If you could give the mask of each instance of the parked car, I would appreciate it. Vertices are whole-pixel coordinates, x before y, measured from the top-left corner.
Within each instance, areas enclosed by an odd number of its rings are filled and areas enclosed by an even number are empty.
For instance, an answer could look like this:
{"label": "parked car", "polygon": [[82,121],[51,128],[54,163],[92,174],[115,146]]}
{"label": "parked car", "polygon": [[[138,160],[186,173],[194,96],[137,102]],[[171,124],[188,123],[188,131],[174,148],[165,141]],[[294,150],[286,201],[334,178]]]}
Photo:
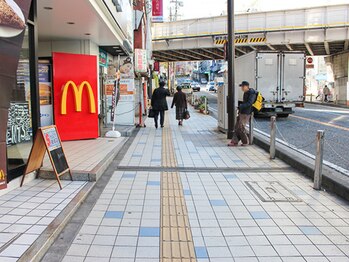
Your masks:
{"label": "parked car", "polygon": [[182,91],[187,94],[191,94],[193,93],[193,89],[190,82],[185,82],[180,85],[182,87]]}
{"label": "parked car", "polygon": [[193,91],[195,91],[200,92],[201,86],[198,82],[192,82],[191,86],[192,86]]}
{"label": "parked car", "polygon": [[204,78],[203,78],[199,81],[201,81],[201,84],[207,84],[207,80]]}
{"label": "parked car", "polygon": [[207,86],[208,91],[212,91],[216,92],[217,90],[215,86],[215,83],[212,81],[208,83]]}

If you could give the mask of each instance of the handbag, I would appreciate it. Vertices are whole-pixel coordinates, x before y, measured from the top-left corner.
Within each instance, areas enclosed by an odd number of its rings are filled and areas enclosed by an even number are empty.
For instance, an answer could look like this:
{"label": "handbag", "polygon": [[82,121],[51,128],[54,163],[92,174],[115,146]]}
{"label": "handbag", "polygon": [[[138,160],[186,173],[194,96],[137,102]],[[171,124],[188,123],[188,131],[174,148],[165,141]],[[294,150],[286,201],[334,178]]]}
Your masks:
{"label": "handbag", "polygon": [[190,114],[188,110],[185,110],[183,114],[183,119],[187,120],[190,119]]}
{"label": "handbag", "polygon": [[154,118],[155,116],[155,114],[154,110],[150,108],[149,110],[148,117],[150,118]]}

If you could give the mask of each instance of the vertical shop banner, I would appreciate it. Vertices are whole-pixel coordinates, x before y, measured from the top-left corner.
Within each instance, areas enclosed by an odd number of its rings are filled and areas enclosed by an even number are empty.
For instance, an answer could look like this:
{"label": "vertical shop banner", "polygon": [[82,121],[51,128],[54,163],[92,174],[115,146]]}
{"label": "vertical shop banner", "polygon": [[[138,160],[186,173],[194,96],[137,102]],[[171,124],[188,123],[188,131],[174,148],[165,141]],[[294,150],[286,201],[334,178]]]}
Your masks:
{"label": "vertical shop banner", "polygon": [[163,22],[163,0],[152,0],[152,22]]}
{"label": "vertical shop banner", "polygon": [[108,57],[107,52],[103,51],[105,50],[99,49],[99,64],[100,66],[107,67],[108,65]]}
{"label": "vertical shop banner", "polygon": [[119,87],[120,99],[118,104],[116,108],[116,123],[122,125],[134,125],[135,113],[135,91],[134,76],[135,78],[134,69],[134,65],[132,57],[127,57],[122,60],[119,69],[120,74]]}
{"label": "vertical shop banner", "polygon": [[145,73],[147,72],[147,51],[144,49],[135,49],[135,70],[136,72]]}
{"label": "vertical shop banner", "polygon": [[53,53],[53,67],[54,97],[54,111],[55,123],[60,133],[62,141],[98,138],[98,126],[97,75],[97,56],[60,53]]}
{"label": "vertical shop banner", "polygon": [[6,188],[7,160],[6,153],[7,147],[6,148],[8,111],[11,99],[12,91],[16,84],[16,72],[23,41],[24,33],[31,3],[31,0],[0,0],[0,89],[1,93],[0,98],[0,173],[0,189]]}

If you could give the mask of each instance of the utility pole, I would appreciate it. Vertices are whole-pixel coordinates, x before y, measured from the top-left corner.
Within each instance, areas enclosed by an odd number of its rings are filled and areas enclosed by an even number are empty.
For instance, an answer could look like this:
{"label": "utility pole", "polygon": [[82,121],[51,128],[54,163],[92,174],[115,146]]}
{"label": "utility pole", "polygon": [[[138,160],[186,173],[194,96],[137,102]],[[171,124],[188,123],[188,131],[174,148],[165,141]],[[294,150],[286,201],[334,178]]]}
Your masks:
{"label": "utility pole", "polygon": [[227,99],[228,117],[228,130],[227,135],[228,139],[232,139],[235,127],[236,120],[235,97],[235,71],[234,67],[235,61],[235,44],[234,21],[234,0],[227,0],[228,26],[228,95]]}

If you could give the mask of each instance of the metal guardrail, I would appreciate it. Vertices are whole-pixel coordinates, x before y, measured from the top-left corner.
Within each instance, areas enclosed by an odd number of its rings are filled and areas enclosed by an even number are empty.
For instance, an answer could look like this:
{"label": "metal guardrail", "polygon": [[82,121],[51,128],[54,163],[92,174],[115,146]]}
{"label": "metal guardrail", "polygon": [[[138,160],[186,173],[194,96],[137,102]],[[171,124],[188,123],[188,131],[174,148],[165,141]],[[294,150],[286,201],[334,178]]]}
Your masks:
{"label": "metal guardrail", "polygon": [[[280,134],[284,140],[276,139],[276,132],[281,130],[278,129],[275,116],[272,116],[270,122],[270,134],[266,134],[260,130],[256,129],[252,123],[253,122],[258,123],[251,117],[249,128],[249,133],[250,137],[254,137],[253,133],[256,132],[260,134],[269,138],[270,144],[269,151],[270,159],[275,159],[276,151],[276,142],[277,142],[297,152],[309,157],[315,161],[314,175],[314,184],[313,188],[316,190],[321,190],[323,167],[325,165],[343,174],[348,176],[348,171],[323,159],[324,151],[325,139],[325,132],[322,130],[318,130],[316,135],[316,139],[309,144],[302,147],[305,148],[316,143],[316,156],[313,155],[301,149],[294,146],[287,141],[281,133]],[[331,146],[330,148],[335,151]]]}

